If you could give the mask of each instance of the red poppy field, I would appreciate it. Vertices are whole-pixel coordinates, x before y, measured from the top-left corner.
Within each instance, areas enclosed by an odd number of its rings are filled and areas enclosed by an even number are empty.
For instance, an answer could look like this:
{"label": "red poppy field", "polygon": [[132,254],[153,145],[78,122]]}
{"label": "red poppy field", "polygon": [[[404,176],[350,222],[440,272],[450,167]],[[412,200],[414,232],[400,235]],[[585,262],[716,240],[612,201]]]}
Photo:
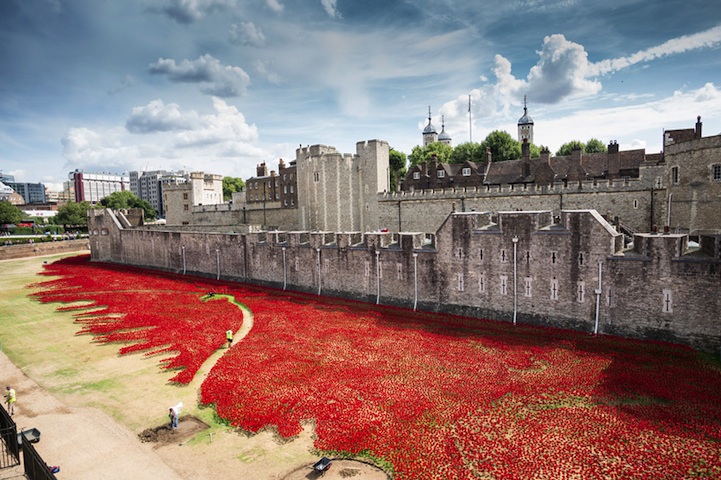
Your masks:
{"label": "red poppy field", "polygon": [[340,452],[372,458],[399,479],[598,479],[721,478],[721,369],[718,362],[683,346],[588,335],[580,333],[392,308],[112,265],[90,263],[87,255],[65,259],[46,266],[46,274],[60,277],[40,283],[39,302],[88,302],[76,313],[80,334],[91,334],[97,342],[119,344],[121,353],[160,354],[160,367],[169,369],[169,381],[187,384],[210,354],[225,344],[225,329],[237,330],[243,321],[239,308],[227,301],[206,302],[207,291],[231,296],[254,312],[252,331],[223,355],[202,383],[201,398],[234,426],[252,432],[275,427],[284,438],[299,434],[302,422],[313,420],[316,427],[315,447],[324,452]]}

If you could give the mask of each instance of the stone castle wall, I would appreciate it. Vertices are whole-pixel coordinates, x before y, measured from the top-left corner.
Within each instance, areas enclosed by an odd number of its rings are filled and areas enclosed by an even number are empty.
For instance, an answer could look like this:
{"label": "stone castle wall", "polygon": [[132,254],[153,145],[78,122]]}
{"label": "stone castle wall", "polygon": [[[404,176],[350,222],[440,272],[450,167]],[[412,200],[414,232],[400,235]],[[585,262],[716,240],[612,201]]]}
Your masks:
{"label": "stone castle wall", "polygon": [[91,259],[240,281],[380,303],[501,320],[577,329],[584,331],[682,342],[704,350],[717,351],[721,343],[721,299],[718,293],[721,282],[721,242],[718,237],[704,237],[700,251],[687,253],[687,235],[636,235],[633,250],[624,250],[622,236],[594,210],[563,210],[557,219],[551,211],[468,212],[449,215],[435,234],[424,233],[269,231],[242,233],[211,233],[124,228],[111,211],[90,211]]}
{"label": "stone castle wall", "polygon": [[455,188],[439,190],[417,190],[413,192],[390,193],[379,196],[380,225],[391,230],[432,232],[436,231],[451,212],[538,210],[550,210],[558,216],[563,209],[594,209],[611,219],[618,217],[622,224],[634,231],[650,231],[653,225],[665,226],[666,204],[666,191],[662,188],[653,188],[644,181],[635,180],[598,182],[590,181],[565,184],[559,182],[550,186],[492,185],[476,188]]}

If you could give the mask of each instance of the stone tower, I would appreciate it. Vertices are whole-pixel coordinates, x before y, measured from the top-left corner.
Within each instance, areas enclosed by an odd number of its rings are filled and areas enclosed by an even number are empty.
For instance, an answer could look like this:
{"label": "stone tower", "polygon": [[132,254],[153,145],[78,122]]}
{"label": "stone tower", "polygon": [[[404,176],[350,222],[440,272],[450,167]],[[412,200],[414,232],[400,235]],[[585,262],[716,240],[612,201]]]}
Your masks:
{"label": "stone tower", "polygon": [[438,140],[439,142],[450,146],[452,143],[452,139],[449,134],[445,131],[445,125],[444,118],[442,115],[442,130],[440,134],[438,136]]}
{"label": "stone tower", "polygon": [[423,133],[423,145],[426,146],[430,144],[438,141],[438,134],[435,128],[431,122],[431,108],[429,105],[428,114],[428,125],[424,128]]}
{"label": "stone tower", "polygon": [[528,115],[527,110],[526,96],[524,94],[524,113],[522,117],[518,120],[518,140],[522,145],[525,139],[529,144],[533,144],[533,133],[534,123],[531,117]]}

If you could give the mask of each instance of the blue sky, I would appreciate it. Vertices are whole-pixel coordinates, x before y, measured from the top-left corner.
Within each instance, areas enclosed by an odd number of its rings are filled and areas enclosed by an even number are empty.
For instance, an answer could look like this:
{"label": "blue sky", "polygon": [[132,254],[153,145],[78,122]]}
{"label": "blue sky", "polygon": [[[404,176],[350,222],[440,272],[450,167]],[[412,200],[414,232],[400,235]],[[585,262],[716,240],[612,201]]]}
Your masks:
{"label": "blue sky", "polygon": [[[721,8],[710,0],[510,0],[503,2],[452,0],[365,0],[0,0],[0,170],[20,181],[41,182],[58,189],[70,171],[115,172],[150,169],[187,169],[248,178],[263,160],[275,169],[278,158],[293,159],[295,147],[320,143],[354,154],[356,141],[378,138],[407,153],[419,143],[430,105],[434,124],[440,130],[442,114],[454,144],[481,140],[492,130],[505,130],[516,137],[516,124],[523,111],[524,94],[535,125],[535,143],[555,150],[567,140],[617,140],[622,149],[643,148],[652,153],[661,151],[662,129],[691,128],[701,114],[705,136],[721,134]],[[468,96],[472,98],[473,131],[469,133]]]}

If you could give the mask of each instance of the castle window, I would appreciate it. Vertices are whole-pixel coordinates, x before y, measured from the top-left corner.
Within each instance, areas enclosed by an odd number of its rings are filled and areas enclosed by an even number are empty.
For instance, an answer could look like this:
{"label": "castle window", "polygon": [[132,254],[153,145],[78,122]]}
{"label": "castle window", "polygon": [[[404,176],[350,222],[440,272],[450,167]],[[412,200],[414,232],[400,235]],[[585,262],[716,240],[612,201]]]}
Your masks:
{"label": "castle window", "polygon": [[319,182],[319,172],[314,172],[314,182]]}
{"label": "castle window", "polygon": [[290,175],[290,179],[292,182],[294,175],[292,172]]}
{"label": "castle window", "polygon": [[502,263],[506,263],[508,260],[505,249],[504,248],[501,252],[501,261]]}
{"label": "castle window", "polygon": [[286,181],[287,179],[287,174],[283,174],[283,181]]}
{"label": "castle window", "polygon": [[553,300],[558,300],[558,296],[559,290],[558,280],[554,277],[551,281],[551,287],[550,298]]}
{"label": "castle window", "polygon": [[275,195],[275,199],[278,200],[279,200],[279,194],[280,196],[279,192],[276,192]]}
{"label": "castle window", "polygon": [[527,297],[531,297],[531,286],[532,278],[530,277],[525,277],[524,290],[524,296]]}
{"label": "castle window", "polygon": [[582,303],[584,302],[585,292],[585,282],[581,281],[580,280],[577,284],[577,302]]}
{"label": "castle window", "polygon": [[579,265],[582,266],[584,262],[584,260],[583,253],[579,253],[578,262],[579,260]]}
{"label": "castle window", "polygon": [[183,200],[188,200],[188,193],[183,193]]}
{"label": "castle window", "polygon": [[457,274],[457,287],[458,291],[464,291],[464,276],[462,272],[461,272]]}
{"label": "castle window", "polygon": [[364,275],[365,277],[369,277],[370,275],[370,263],[369,261],[365,261],[364,270]]}
{"label": "castle window", "polygon": [[485,293],[486,289],[486,279],[485,274],[480,274],[479,277],[478,283],[479,293]]}
{"label": "castle window", "polygon": [[530,263],[530,251],[526,251],[526,255],[525,260],[526,258],[526,264],[529,265]]}
{"label": "castle window", "polygon": [[420,172],[414,172],[413,175],[413,179],[415,180],[419,180],[420,178]]}
{"label": "castle window", "polygon": [[555,264],[557,259],[557,252],[553,251],[551,253],[551,259],[553,264]]}
{"label": "castle window", "polygon": [[287,206],[288,204],[288,203],[287,199],[284,199],[284,206]]}
{"label": "castle window", "polygon": [[438,170],[437,173],[437,177],[440,178],[444,178],[445,176],[445,171],[443,170]]}
{"label": "castle window", "polygon": [[290,187],[290,193],[293,194],[294,192],[294,187],[292,184]]}
{"label": "castle window", "polygon": [[291,205],[294,205],[294,200],[295,199],[291,198]]}
{"label": "castle window", "polygon": [[483,248],[479,249],[479,260],[482,261],[483,261],[483,249],[481,249]]}
{"label": "castle window", "polygon": [[679,184],[679,166],[675,166],[671,168],[672,183],[675,185]]}
{"label": "castle window", "polygon": [[462,169],[462,175],[465,176],[470,176],[471,174],[471,168],[467,167],[466,167]]}
{"label": "castle window", "polygon": [[662,309],[663,313],[673,313],[672,292],[670,289],[664,289],[663,292],[663,304]]}
{"label": "castle window", "polygon": [[635,199],[633,201],[633,208],[636,209],[638,208],[638,201],[639,200]]}
{"label": "castle window", "polygon": [[396,266],[397,280],[402,280],[403,278],[403,274],[402,276],[403,271],[402,267],[402,263],[396,263]]}
{"label": "castle window", "polygon": [[283,188],[283,193],[286,194],[287,194],[287,185],[284,185]]}
{"label": "castle window", "polygon": [[656,177],[655,180],[655,187],[658,188],[662,188],[663,184],[662,182],[662,178],[660,177]]}
{"label": "castle window", "polygon": [[500,294],[503,295],[507,295],[507,276],[500,276]]}
{"label": "castle window", "polygon": [[183,206],[183,210],[186,211],[190,210],[189,209],[189,205],[188,204],[184,204]]}
{"label": "castle window", "polygon": [[615,306],[613,294],[612,296],[612,289],[609,285],[609,287],[607,287],[606,298],[606,306],[609,307],[613,307]]}
{"label": "castle window", "polygon": [[712,177],[713,181],[721,181],[721,164],[717,164],[712,166]]}

